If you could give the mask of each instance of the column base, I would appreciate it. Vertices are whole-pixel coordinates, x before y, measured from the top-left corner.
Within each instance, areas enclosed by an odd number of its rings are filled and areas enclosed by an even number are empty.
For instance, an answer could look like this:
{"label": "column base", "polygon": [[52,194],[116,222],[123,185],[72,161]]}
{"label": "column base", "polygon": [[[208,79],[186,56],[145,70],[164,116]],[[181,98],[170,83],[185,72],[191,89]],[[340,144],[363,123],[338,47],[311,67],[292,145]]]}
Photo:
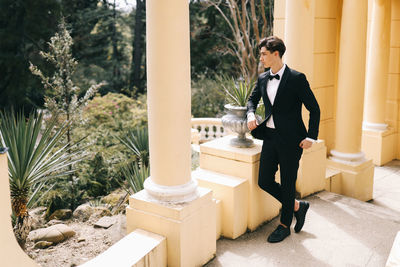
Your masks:
{"label": "column base", "polygon": [[[347,164],[342,162],[337,161],[332,159],[327,159],[327,166],[331,169],[335,170],[340,171],[341,179],[340,181],[337,181],[340,185],[340,192],[336,192],[338,193],[364,201],[370,201],[373,197],[374,166],[372,160],[368,160],[361,163],[357,164],[353,162]],[[337,187],[335,191],[339,191]]]}
{"label": "column base", "polygon": [[366,131],[386,131],[388,126],[388,124],[380,123],[373,123],[364,121],[362,125],[362,129]]}
{"label": "column base", "polygon": [[375,165],[381,166],[387,163],[396,158],[397,138],[397,134],[391,127],[385,131],[369,130],[363,129],[362,138],[362,149],[365,153],[367,158],[372,159]]}
{"label": "column base", "polygon": [[331,150],[330,152],[331,156],[329,158],[330,160],[345,164],[352,165],[358,165],[366,161],[365,155],[363,152],[355,153],[345,153],[334,150]]}
{"label": "column base", "polygon": [[212,199],[212,191],[205,188],[198,187],[199,197],[192,201],[180,204],[168,204],[159,202],[149,201],[147,192],[143,190],[131,196],[129,200],[129,205],[126,210],[127,218],[127,231],[129,233],[139,228],[167,237],[167,256],[168,266],[202,266],[215,256],[216,252],[216,204]]}
{"label": "column base", "polygon": [[197,186],[197,182],[192,179],[187,183],[182,185],[172,186],[165,186],[157,184],[152,181],[151,177],[148,177],[144,182],[144,188],[148,195],[148,200],[151,200],[155,202],[161,202],[167,204],[171,203],[172,204],[176,204],[188,202],[195,200],[198,196]]}
{"label": "column base", "polygon": [[[248,197],[247,206],[247,229],[253,231],[261,224],[272,219],[278,215],[281,205],[277,200],[267,193],[262,190],[258,185],[258,178],[260,154],[262,145],[262,141],[258,140],[254,140],[254,146],[250,148],[237,148],[230,145],[230,140],[236,136],[231,135],[219,138],[200,145],[200,168],[204,170],[215,172],[221,174],[235,177],[237,179],[243,179],[247,181],[247,193]],[[216,198],[221,197],[223,207],[240,207],[239,202],[243,197],[242,193],[234,193],[234,190],[224,182],[220,181],[212,185],[204,185],[215,191],[216,186],[225,186],[225,189],[221,191],[231,192],[233,197],[224,197],[216,195]],[[232,237],[241,231],[238,230],[232,236]],[[235,226],[235,230],[242,227]],[[225,203],[229,201],[232,203]]]}
{"label": "column base", "polygon": [[325,144],[323,140],[319,140],[313,144],[311,148],[304,150],[299,165],[298,177],[296,183],[296,190],[299,194],[301,198],[305,197],[314,193],[324,190],[325,186],[326,162],[326,154],[327,150]]}

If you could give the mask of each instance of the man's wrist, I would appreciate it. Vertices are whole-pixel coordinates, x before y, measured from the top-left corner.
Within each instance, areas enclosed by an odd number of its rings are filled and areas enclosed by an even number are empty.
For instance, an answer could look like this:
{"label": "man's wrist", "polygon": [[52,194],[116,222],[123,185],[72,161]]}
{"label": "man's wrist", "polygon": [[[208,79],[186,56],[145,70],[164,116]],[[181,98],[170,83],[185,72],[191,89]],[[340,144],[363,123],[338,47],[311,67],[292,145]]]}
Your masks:
{"label": "man's wrist", "polygon": [[316,141],[316,140],[308,137],[304,138],[308,141],[311,141],[309,142],[315,143]]}
{"label": "man's wrist", "polygon": [[247,115],[247,122],[253,121],[257,119],[256,118],[254,112],[249,112]]}

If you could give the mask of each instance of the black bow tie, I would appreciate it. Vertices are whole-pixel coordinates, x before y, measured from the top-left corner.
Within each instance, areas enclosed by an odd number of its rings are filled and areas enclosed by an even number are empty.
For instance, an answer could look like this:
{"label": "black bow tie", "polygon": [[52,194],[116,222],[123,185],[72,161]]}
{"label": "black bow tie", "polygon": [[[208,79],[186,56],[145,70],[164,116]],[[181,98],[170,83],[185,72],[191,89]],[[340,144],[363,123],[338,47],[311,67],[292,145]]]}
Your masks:
{"label": "black bow tie", "polygon": [[280,78],[279,74],[275,74],[277,75],[271,75],[267,78],[270,80],[274,79],[275,78],[278,80],[280,80]]}

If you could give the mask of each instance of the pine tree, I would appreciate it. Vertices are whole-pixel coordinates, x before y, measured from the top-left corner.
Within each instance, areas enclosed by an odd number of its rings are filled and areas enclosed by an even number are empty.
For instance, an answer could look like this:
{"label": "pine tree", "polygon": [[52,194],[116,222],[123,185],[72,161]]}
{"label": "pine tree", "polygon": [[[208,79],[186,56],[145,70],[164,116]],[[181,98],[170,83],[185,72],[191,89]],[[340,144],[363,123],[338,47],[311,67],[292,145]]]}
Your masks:
{"label": "pine tree", "polygon": [[[86,105],[88,101],[98,90],[104,83],[94,84],[89,87],[83,97],[79,98],[80,88],[74,84],[72,78],[76,69],[78,62],[73,58],[71,49],[73,41],[66,27],[64,19],[62,19],[57,33],[50,39],[49,46],[49,52],[40,51],[40,55],[49,62],[54,65],[55,69],[53,76],[49,77],[45,76],[39,68],[30,63],[30,69],[33,74],[39,76],[47,94],[45,97],[45,106],[50,113],[52,118],[57,120],[61,124],[66,121],[71,125],[67,130],[65,143],[70,145],[73,139],[72,137],[73,129],[77,126],[83,124],[82,115],[83,109]],[[74,184],[76,184],[76,180],[73,175],[70,175],[70,190],[73,197],[75,193]],[[75,208],[75,204],[71,202],[71,209]],[[70,147],[67,151],[72,154]]]}

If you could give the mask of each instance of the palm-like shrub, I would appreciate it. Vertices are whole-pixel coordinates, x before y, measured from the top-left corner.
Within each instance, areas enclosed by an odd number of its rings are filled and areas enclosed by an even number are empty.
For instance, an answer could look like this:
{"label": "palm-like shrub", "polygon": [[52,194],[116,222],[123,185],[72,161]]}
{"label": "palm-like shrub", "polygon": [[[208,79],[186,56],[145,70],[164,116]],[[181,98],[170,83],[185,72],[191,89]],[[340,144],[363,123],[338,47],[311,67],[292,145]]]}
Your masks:
{"label": "palm-like shrub", "polygon": [[121,142],[139,158],[140,165],[148,166],[149,160],[149,155],[148,132],[148,128],[137,128],[134,130],[130,130],[125,138],[118,138]]}
{"label": "palm-like shrub", "polygon": [[123,188],[130,194],[132,194],[138,192],[144,188],[143,185],[144,181],[150,176],[150,169],[146,166],[140,166],[135,162],[133,162],[122,168],[122,173],[124,176],[126,180],[127,184],[122,184]]}
{"label": "palm-like shrub", "polygon": [[131,194],[139,191],[143,189],[143,184],[145,179],[150,176],[149,161],[149,155],[148,132],[148,128],[136,128],[135,130],[131,130],[125,138],[118,138],[122,143],[135,154],[138,159],[138,162],[132,162],[128,164],[121,169],[122,174],[125,178],[126,183],[122,183],[122,185],[127,192]]}
{"label": "palm-like shrub", "polygon": [[32,206],[44,184],[51,182],[52,178],[59,177],[68,174],[75,170],[66,170],[67,167],[80,160],[79,158],[71,159],[75,157],[77,152],[70,154],[66,153],[67,147],[72,148],[67,144],[58,148],[57,147],[70,125],[66,124],[55,130],[56,120],[51,121],[43,131],[41,131],[43,123],[43,115],[31,113],[27,120],[22,114],[8,113],[0,112],[0,137],[1,145],[9,148],[8,154],[9,168],[9,176],[12,206],[13,214],[16,218],[14,229],[18,241],[23,248],[30,227],[28,224],[28,208]]}
{"label": "palm-like shrub", "polygon": [[249,98],[254,87],[255,83],[254,81],[247,82],[246,80],[236,80],[232,78],[226,80],[226,82],[221,82],[221,86],[222,86],[226,95],[226,98],[229,103],[235,106],[245,107]]}

